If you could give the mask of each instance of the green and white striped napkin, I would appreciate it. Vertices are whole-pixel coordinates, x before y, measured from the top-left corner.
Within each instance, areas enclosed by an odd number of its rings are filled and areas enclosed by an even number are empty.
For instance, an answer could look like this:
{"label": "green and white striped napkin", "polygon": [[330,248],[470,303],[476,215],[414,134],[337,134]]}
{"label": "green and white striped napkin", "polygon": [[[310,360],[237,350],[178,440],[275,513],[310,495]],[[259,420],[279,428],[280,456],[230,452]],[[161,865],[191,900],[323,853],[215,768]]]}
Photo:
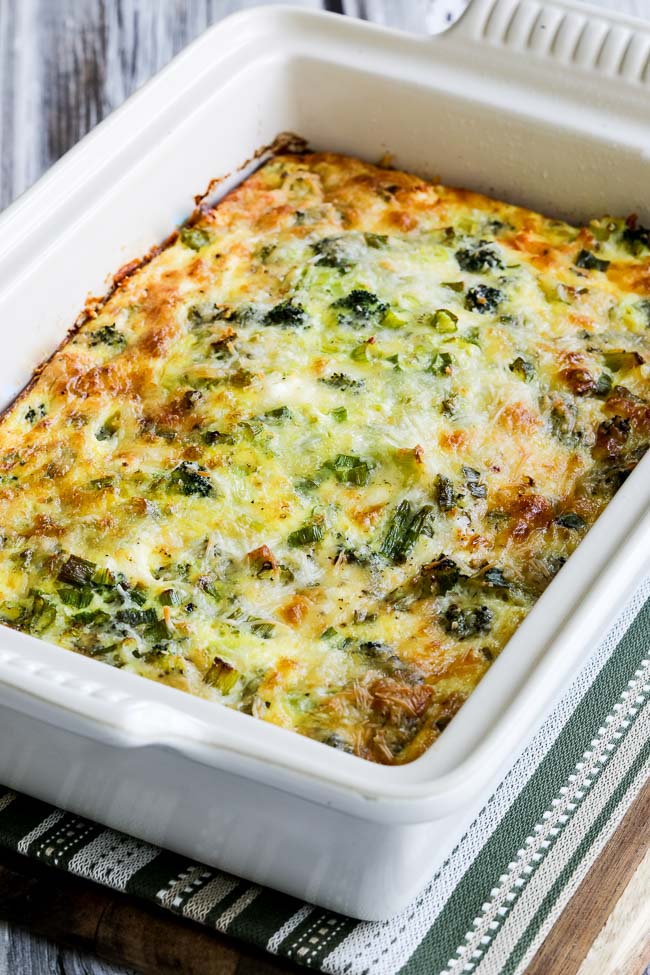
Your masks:
{"label": "green and white striped napkin", "polygon": [[401,914],[383,923],[362,923],[269,891],[16,793],[0,790],[0,845],[120,891],[125,891],[292,961],[334,975],[456,975],[466,971],[481,975],[514,975],[523,971],[650,774],[650,578],[636,593],[590,661],[566,691],[554,710],[421,895]]}

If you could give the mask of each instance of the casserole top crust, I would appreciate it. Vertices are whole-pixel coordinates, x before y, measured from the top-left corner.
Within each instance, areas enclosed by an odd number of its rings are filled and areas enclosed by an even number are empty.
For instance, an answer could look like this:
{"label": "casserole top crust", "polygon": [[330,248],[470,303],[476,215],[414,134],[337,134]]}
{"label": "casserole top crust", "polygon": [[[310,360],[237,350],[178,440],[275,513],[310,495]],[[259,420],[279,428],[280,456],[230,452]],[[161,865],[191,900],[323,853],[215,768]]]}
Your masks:
{"label": "casserole top crust", "polygon": [[150,261],[130,274],[61,347],[0,422],[0,613],[4,623],[108,663],[217,701],[371,760],[400,764],[418,757],[440,734],[647,447],[649,435],[650,233],[634,222],[606,218],[581,229],[473,193],[429,184],[414,176],[331,154],[275,157],[213,209],[206,209]]}

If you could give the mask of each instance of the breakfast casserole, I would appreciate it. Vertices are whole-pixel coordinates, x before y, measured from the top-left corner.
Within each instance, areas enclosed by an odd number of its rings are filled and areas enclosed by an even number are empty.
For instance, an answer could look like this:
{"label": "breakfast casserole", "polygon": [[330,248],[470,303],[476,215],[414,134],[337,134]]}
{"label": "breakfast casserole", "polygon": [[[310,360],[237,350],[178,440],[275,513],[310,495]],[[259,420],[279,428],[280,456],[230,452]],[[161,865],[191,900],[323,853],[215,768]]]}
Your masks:
{"label": "breakfast casserole", "polygon": [[413,175],[328,153],[276,156],[213,208],[205,205],[147,261],[126,268],[0,420],[0,616],[5,624],[81,654],[201,696],[373,761],[394,765],[414,760],[436,740],[647,448],[650,435],[650,233],[633,218],[595,220],[582,229],[468,191],[433,185]]}

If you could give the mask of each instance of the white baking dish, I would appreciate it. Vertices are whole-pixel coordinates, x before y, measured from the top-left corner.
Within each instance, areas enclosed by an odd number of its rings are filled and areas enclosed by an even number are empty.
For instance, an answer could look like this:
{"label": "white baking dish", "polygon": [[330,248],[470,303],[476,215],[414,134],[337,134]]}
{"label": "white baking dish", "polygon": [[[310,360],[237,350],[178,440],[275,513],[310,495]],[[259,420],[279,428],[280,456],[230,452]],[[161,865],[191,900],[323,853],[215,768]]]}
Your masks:
{"label": "white baking dish", "polygon": [[[7,402],[64,335],[90,289],[101,294],[109,273],[162,238],[190,211],[192,195],[216,175],[232,171],[283,130],[298,132],[315,148],[339,150],[374,160],[389,150],[399,166],[570,218],[635,211],[647,222],[650,136],[650,31],[640,23],[569,4],[476,0],[461,23],[437,39],[411,37],[335,16],[268,8],[237,15],[213,28],[59,163],[0,219],[0,325],[5,352],[0,363],[0,397]],[[640,464],[526,620],[459,715],[429,752],[408,766],[385,769],[297,735],[5,629],[0,633],[0,780],[13,787],[214,865],[346,913],[368,918],[384,917],[402,907],[421,887],[597,640],[650,561],[650,455]]]}

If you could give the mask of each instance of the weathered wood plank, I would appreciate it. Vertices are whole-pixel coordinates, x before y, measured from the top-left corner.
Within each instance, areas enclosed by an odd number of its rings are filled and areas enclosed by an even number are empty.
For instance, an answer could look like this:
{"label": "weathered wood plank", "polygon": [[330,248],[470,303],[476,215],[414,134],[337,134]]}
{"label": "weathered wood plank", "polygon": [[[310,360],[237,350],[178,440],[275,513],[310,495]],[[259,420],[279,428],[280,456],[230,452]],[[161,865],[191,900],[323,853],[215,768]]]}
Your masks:
{"label": "weathered wood plank", "polygon": [[[36,180],[47,168],[207,27],[237,10],[258,6],[263,0],[121,0],[0,0],[0,210]],[[434,6],[439,20],[466,0],[409,0],[408,4],[391,0],[291,0],[295,6],[314,9],[325,8],[414,31],[426,29]]]}
{"label": "weathered wood plank", "polygon": [[[650,819],[650,784],[648,784],[632,804],[615,833],[603,850],[538,951],[528,968],[527,975],[578,975],[595,975],[599,972],[615,975],[641,975],[643,962],[650,963],[650,941],[648,900],[636,902],[636,915],[627,919],[632,943],[628,958],[639,959],[638,971],[628,968],[614,969],[610,962],[617,957],[615,940],[617,927],[615,922],[602,938],[598,938],[648,851],[648,823]],[[643,884],[649,880],[646,874],[636,883]],[[588,966],[585,959],[593,947]]]}
{"label": "weathered wood plank", "polygon": [[[242,946],[205,928],[124,894],[120,894],[15,854],[0,853],[0,918],[4,923],[0,924],[0,975],[55,972],[60,975],[127,975],[137,972],[147,975],[249,975],[282,975],[295,969],[266,957],[261,952]],[[69,947],[58,948],[49,938]],[[131,967],[124,969],[114,967],[117,962]],[[96,962],[95,955],[105,960]]]}

